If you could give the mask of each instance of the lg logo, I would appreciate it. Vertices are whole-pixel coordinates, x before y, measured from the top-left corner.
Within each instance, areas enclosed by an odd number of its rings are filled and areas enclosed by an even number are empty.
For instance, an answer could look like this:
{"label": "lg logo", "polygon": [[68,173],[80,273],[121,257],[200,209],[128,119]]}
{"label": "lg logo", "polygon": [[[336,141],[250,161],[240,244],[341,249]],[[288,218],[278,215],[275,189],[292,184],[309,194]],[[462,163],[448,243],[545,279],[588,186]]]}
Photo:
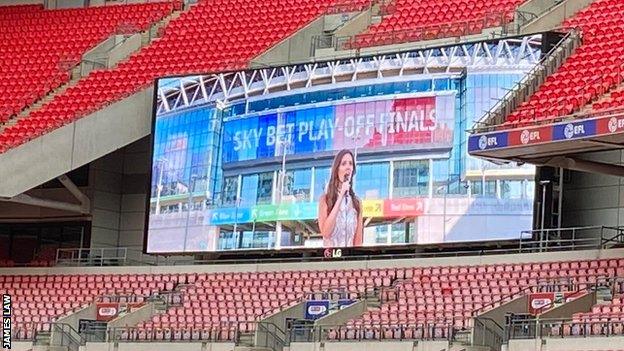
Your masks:
{"label": "lg logo", "polygon": [[329,248],[324,250],[324,257],[327,258],[338,258],[342,257],[342,253],[341,249],[329,249]]}

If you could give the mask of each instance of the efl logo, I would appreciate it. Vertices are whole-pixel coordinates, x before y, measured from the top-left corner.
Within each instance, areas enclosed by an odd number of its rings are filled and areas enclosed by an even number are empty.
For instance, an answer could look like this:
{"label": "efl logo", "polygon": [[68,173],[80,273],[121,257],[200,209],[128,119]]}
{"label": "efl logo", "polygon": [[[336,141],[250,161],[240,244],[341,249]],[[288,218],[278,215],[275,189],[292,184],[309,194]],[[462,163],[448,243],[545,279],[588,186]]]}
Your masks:
{"label": "efl logo", "polygon": [[11,296],[4,294],[2,300],[2,347],[5,349],[11,349],[11,325],[12,305]]}
{"label": "efl logo", "polygon": [[326,306],[320,305],[313,305],[308,307],[308,314],[314,316],[325,314],[327,310]]}
{"label": "efl logo", "polygon": [[479,139],[479,147],[482,151],[489,147],[496,146],[498,145],[497,141],[497,137],[488,137],[484,135],[482,135]]}
{"label": "efl logo", "polygon": [[552,303],[551,299],[547,298],[538,298],[540,299],[535,299],[531,301],[531,307],[535,309],[538,309],[543,307]]}
{"label": "efl logo", "polygon": [[536,131],[523,130],[520,136],[521,143],[526,145],[527,144],[531,142],[538,141],[541,139],[540,136],[540,132],[536,130]]}
{"label": "efl logo", "polygon": [[609,120],[608,125],[608,129],[611,133],[615,133],[616,131],[621,130],[624,128],[624,118],[619,118],[613,117]]}
{"label": "efl logo", "polygon": [[117,313],[117,309],[114,307],[100,307],[98,312],[99,314],[99,315],[108,317],[111,316],[115,316]]}
{"label": "efl logo", "polygon": [[585,134],[584,125],[576,125],[576,126],[570,123],[565,126],[564,131],[564,135],[568,140],[576,135]]}

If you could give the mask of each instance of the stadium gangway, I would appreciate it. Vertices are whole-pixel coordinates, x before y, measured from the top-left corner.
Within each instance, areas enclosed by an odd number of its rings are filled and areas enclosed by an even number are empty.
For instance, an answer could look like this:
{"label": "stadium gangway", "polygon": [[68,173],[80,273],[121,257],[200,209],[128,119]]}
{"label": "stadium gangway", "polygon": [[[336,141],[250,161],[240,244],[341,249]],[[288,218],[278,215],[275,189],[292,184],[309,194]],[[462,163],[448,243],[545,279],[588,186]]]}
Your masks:
{"label": "stadium gangway", "polygon": [[527,319],[529,320],[514,321],[508,328],[508,336],[510,340],[522,339],[551,338],[587,337],[598,336],[602,337],[619,336],[624,336],[624,320],[615,320],[607,319],[596,321],[583,321],[571,319]]}
{"label": "stadium gangway", "polygon": [[[620,318],[600,317],[599,320],[579,320],[572,318],[540,318],[517,320],[512,320],[506,329],[506,337],[508,340],[515,339],[525,339],[566,337],[611,336],[624,336],[624,319]],[[596,292],[602,288],[606,288],[610,290],[612,295],[620,294],[624,293],[624,277],[610,277],[598,276],[592,284],[584,286],[579,285],[577,293],[569,297],[578,297],[592,292]],[[539,309],[537,314],[549,309],[554,306],[554,302],[551,303]]]}
{"label": "stadium gangway", "polygon": [[115,266],[126,265],[127,259],[128,248],[124,247],[116,247],[114,248],[61,248],[57,249],[56,262],[57,265],[77,266]]}
{"label": "stadium gangway", "polygon": [[606,249],[615,245],[624,243],[624,227],[620,226],[584,226],[580,227],[558,228],[551,228],[522,231],[520,237],[529,239],[528,241],[520,240],[519,249],[522,252],[527,250],[534,252],[587,249]]}
{"label": "stadium gangway", "polygon": [[[467,250],[449,248],[445,251],[420,252],[397,254],[356,255],[331,258],[332,261],[363,261],[389,259],[387,260],[435,257],[452,257],[509,254],[521,254],[543,252],[579,250],[605,249],[624,244],[624,226],[583,226],[581,227],[557,228],[522,231],[518,241],[517,247],[491,248],[476,250]],[[192,265],[215,264],[239,264],[303,262],[328,261],[326,257],[273,257],[250,259],[230,259],[196,260],[191,259],[187,256],[182,256],[181,259],[172,261],[158,254],[144,254],[138,250],[126,247],[116,248],[65,248],[57,250],[56,264],[60,266],[91,266],[152,265]],[[132,259],[128,257],[128,252],[137,252],[139,259]]]}
{"label": "stadium gangway", "polygon": [[414,340],[452,340],[454,331],[453,326],[448,323],[442,322],[420,323],[381,323],[372,323],[348,325],[342,325],[298,326],[289,330],[288,344],[295,342],[315,342],[338,341],[372,341],[391,340],[395,341]]}
{"label": "stadium gangway", "polygon": [[483,346],[487,346],[491,349],[496,350],[500,350],[505,341],[505,328],[493,319],[481,317],[482,318],[474,318],[473,338],[472,341],[473,345]]}
{"label": "stadium gangway", "polygon": [[[286,338],[287,334],[279,327],[272,323],[264,321],[235,321],[233,322],[221,322],[217,324],[200,328],[185,328],[181,330],[175,330],[168,328],[113,327],[107,329],[107,338],[108,342],[156,342],[160,341],[175,342],[210,342],[214,343],[231,342],[239,346],[249,346],[270,348],[271,350],[280,351],[287,346]],[[249,341],[250,334],[256,335]],[[249,345],[250,341],[254,345]]]}

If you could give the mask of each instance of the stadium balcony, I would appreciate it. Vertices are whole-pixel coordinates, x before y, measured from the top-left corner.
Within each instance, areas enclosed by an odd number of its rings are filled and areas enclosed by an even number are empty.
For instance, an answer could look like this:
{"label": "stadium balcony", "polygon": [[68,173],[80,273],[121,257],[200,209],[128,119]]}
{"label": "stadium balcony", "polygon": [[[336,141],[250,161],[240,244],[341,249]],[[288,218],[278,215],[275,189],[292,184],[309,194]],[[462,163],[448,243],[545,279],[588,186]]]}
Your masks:
{"label": "stadium balcony", "polygon": [[[624,15],[624,4],[613,0],[600,0],[594,2],[571,18],[567,19],[560,28],[564,31],[575,31],[579,33],[582,43],[579,47],[566,50],[568,54],[556,58],[563,63],[554,66],[555,71],[548,75],[551,57],[546,56],[530,78],[519,84],[519,89],[509,95],[514,99],[503,111],[493,111],[495,116],[483,123],[496,129],[503,129],[549,123],[569,118],[587,118],[593,116],[595,112],[603,113],[618,107],[619,96],[624,77],[624,62],[622,55],[623,51],[618,45],[623,30],[618,25]],[[530,83],[530,88],[520,85]],[[515,101],[524,101],[516,105]],[[510,106],[512,110],[507,114]]]}
{"label": "stadium balcony", "polygon": [[[296,31],[325,12],[333,1],[265,1],[253,2],[233,0],[225,0],[215,2],[201,1],[165,26],[164,35],[112,69],[94,71],[41,107],[0,132],[0,153],[92,113],[114,102],[125,98],[153,84],[154,78],[196,72],[212,72],[246,67],[250,59]],[[356,2],[351,4],[357,9],[362,5]]]}
{"label": "stadium balcony", "polygon": [[301,263],[264,264],[256,265],[145,267],[83,267],[78,275],[75,268],[60,267],[44,268],[8,268],[0,270],[1,293],[11,294],[20,310],[14,322],[14,339],[29,342],[46,333],[57,323],[65,323],[72,313],[82,313],[96,302],[123,299],[146,303],[163,294],[177,300],[160,311],[145,315],[131,323],[108,325],[106,342],[119,342],[130,346],[134,342],[201,342],[237,344],[243,336],[252,334],[267,325],[272,317],[299,309],[310,294],[340,291],[348,293],[347,298],[367,300],[367,308],[357,317],[347,317],[342,323],[314,326],[314,332],[303,336],[292,331],[291,343],[302,343],[319,340],[331,343],[372,341],[401,342],[417,340],[447,343],[472,330],[474,319],[490,311],[504,309],[516,300],[526,309],[526,297],[537,292],[593,292],[601,281],[619,282],[618,294],[614,295],[612,303],[593,306],[589,315],[579,314],[567,323],[576,323],[569,335],[559,331],[558,338],[565,338],[585,335],[578,323],[602,325],[587,329],[603,336],[621,337],[624,332],[615,322],[621,315],[622,278],[624,274],[624,260],[620,249],[596,251],[553,252],[508,256],[465,256],[460,266],[454,257],[366,262],[325,262],[321,265],[314,263],[303,269]]}
{"label": "stadium balcony", "polygon": [[33,332],[49,328],[49,323],[79,310],[99,299],[107,300],[111,296],[124,296],[139,304],[145,301],[143,297],[155,294],[161,295],[173,291],[175,286],[186,282],[186,275],[136,275],[132,274],[118,275],[86,275],[75,274],[71,275],[44,275],[0,276],[1,293],[11,295],[14,311],[12,321],[15,327],[14,331],[16,339],[32,337]]}

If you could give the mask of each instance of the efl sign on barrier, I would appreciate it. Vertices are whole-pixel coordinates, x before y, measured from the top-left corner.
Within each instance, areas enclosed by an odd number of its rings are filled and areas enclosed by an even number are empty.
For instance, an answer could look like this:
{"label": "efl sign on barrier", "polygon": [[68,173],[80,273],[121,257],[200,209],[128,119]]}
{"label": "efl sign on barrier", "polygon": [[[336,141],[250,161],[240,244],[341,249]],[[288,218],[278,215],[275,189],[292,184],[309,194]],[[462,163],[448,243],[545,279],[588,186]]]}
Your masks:
{"label": "efl sign on barrier", "polygon": [[520,128],[502,131],[474,134],[469,137],[468,146],[468,152],[478,154],[478,152],[502,149],[555,142],[589,138],[612,135],[624,132],[624,116],[611,116],[613,115],[574,121],[568,121],[541,126]]}
{"label": "efl sign on barrier", "polygon": [[119,303],[96,303],[96,321],[109,321],[113,319],[118,315],[119,311]]}
{"label": "efl sign on barrier", "polygon": [[305,308],[305,319],[311,320],[315,320],[325,316],[329,313],[330,300],[312,300],[306,301]]}

